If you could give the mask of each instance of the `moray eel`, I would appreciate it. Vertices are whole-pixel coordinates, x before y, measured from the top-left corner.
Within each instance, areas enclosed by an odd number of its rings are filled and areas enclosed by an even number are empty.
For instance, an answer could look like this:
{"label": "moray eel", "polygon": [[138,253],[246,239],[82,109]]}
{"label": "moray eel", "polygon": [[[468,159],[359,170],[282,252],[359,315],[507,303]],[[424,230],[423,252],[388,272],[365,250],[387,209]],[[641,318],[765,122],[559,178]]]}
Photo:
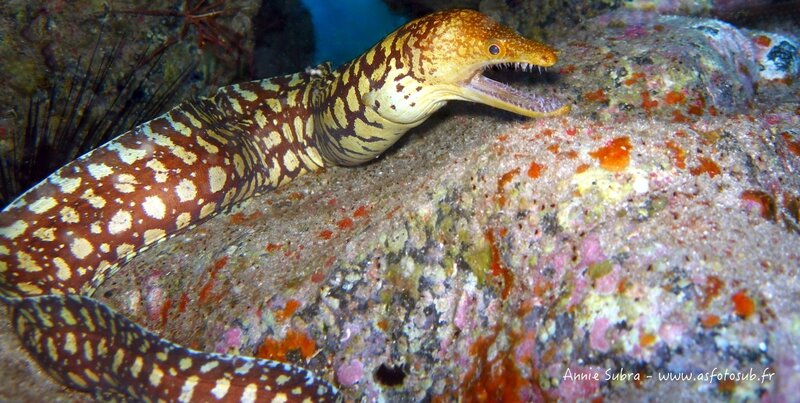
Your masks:
{"label": "moray eel", "polygon": [[125,262],[155,244],[196,225],[243,200],[285,184],[300,175],[331,164],[353,166],[375,159],[410,129],[418,125],[451,100],[472,101],[533,118],[565,114],[569,107],[556,100],[528,94],[481,75],[491,65],[528,70],[535,66],[552,66],[557,60],[556,52],[543,44],[528,40],[476,11],[456,10],[431,14],[402,26],[361,56],[333,72],[327,64],[301,73],[224,87],[208,98],[184,103],[67,164],[15,200],[0,213],[0,300],[9,307],[13,326],[27,352],[51,376],[69,388],[93,394],[97,398],[148,401],[301,401],[335,401],[338,389],[303,369],[270,360],[193,351],[158,337],[91,297],[93,290]]}

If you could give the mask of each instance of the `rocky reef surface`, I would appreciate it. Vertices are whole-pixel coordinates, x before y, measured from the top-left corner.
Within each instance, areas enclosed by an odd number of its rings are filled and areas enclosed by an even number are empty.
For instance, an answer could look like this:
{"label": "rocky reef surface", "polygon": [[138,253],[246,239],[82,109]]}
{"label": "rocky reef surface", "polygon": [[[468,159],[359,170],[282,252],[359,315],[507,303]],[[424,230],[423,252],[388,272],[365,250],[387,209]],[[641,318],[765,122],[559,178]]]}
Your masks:
{"label": "rocky reef surface", "polygon": [[[99,289],[95,295],[161,335],[194,348],[279,359],[307,367],[338,385],[348,400],[424,401],[542,401],[550,399],[756,400],[791,401],[800,387],[800,282],[800,101],[798,41],[791,33],[750,32],[713,20],[619,11],[589,20],[552,45],[562,51],[560,64],[531,82],[500,73],[504,79],[536,92],[556,94],[574,102],[573,112],[564,118],[525,120],[475,105],[452,104],[379,161],[359,168],[330,168],[251,201],[137,257]],[[4,312],[0,313],[1,398],[5,400],[72,400],[82,397],[62,391],[22,354]]]}

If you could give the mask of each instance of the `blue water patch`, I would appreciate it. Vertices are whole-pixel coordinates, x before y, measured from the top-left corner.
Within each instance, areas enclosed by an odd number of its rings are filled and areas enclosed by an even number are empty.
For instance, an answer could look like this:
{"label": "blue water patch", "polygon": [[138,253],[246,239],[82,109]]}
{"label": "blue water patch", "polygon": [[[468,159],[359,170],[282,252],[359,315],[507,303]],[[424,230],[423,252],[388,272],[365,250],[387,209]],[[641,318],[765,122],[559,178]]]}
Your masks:
{"label": "blue water patch", "polygon": [[351,60],[373,45],[395,29],[407,21],[405,17],[392,13],[384,2],[380,0],[301,0],[311,13],[315,38],[315,63],[326,61],[331,61],[335,67]]}

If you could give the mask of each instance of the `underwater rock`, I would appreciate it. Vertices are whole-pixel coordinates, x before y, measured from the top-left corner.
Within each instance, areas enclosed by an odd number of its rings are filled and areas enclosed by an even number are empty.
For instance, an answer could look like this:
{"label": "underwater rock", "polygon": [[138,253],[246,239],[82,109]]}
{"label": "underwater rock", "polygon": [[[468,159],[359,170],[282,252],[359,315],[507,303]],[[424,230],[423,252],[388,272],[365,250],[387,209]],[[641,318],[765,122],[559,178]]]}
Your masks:
{"label": "underwater rock", "polygon": [[[700,117],[747,110],[752,102],[766,98],[791,99],[795,93],[792,84],[797,78],[797,39],[786,35],[739,29],[719,20],[660,15],[649,13],[617,11],[590,20],[567,39],[559,70],[566,88],[579,102],[577,107],[599,119],[617,119],[621,113],[643,117],[656,117],[677,122],[690,122]],[[604,41],[596,41],[597,30],[604,32]]]}

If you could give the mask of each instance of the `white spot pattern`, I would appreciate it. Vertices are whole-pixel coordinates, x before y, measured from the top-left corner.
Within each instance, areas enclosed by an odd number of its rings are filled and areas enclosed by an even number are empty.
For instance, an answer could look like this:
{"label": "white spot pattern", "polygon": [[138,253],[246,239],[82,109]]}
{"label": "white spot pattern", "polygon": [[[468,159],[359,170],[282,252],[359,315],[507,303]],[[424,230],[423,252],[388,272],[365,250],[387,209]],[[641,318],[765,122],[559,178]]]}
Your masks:
{"label": "white spot pattern", "polygon": [[166,207],[160,197],[156,196],[147,196],[142,204],[144,211],[147,215],[153,218],[159,219],[163,219],[166,211]]}

